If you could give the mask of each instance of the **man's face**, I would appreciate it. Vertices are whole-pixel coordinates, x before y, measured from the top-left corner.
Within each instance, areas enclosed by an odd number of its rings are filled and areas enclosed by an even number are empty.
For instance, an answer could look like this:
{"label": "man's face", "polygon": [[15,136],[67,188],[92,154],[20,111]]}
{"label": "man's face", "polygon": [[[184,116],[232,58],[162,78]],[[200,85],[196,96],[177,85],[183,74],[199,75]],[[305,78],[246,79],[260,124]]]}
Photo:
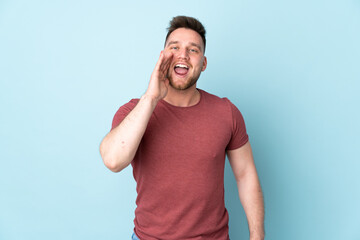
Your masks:
{"label": "man's face", "polygon": [[185,90],[195,85],[202,71],[206,70],[207,60],[204,54],[204,45],[201,37],[198,33],[193,30],[184,28],[179,28],[172,32],[169,36],[166,42],[164,52],[167,54],[173,53],[173,59],[168,72],[168,78],[172,87],[178,90]]}

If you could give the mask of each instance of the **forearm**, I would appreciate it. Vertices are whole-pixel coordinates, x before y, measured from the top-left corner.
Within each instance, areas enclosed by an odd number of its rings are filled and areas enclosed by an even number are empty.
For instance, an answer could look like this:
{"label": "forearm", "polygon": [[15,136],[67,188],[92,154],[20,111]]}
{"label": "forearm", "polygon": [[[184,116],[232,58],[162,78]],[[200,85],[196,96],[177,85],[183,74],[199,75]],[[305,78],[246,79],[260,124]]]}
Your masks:
{"label": "forearm", "polygon": [[119,172],[130,164],[134,157],[145,131],[151,116],[159,100],[164,98],[167,93],[167,89],[169,85],[169,81],[166,77],[173,55],[165,55],[164,52],[161,52],[159,59],[151,76],[148,88],[145,94],[141,98],[135,107],[124,119],[119,125],[107,134],[100,145],[100,152],[105,165],[111,170],[115,172]]}
{"label": "forearm", "polygon": [[264,240],[264,206],[263,197],[260,184],[255,169],[252,171],[246,172],[237,182],[240,200],[244,208],[247,217],[249,228],[250,236],[250,240]]}
{"label": "forearm", "polygon": [[106,135],[100,145],[100,152],[105,165],[112,171],[119,172],[130,164],[134,157],[146,129],[149,120],[158,101],[146,95],[143,95],[135,107],[124,119],[119,125]]}

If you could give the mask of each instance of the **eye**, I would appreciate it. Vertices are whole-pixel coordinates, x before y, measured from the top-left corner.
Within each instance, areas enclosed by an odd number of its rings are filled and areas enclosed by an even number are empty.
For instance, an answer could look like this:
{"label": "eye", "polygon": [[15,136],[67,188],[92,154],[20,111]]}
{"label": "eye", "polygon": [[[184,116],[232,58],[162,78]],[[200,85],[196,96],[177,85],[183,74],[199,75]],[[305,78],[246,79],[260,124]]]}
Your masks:
{"label": "eye", "polygon": [[178,47],[174,46],[170,47],[170,49],[178,50]]}
{"label": "eye", "polygon": [[198,50],[196,49],[190,49],[190,52],[194,53],[198,53]]}

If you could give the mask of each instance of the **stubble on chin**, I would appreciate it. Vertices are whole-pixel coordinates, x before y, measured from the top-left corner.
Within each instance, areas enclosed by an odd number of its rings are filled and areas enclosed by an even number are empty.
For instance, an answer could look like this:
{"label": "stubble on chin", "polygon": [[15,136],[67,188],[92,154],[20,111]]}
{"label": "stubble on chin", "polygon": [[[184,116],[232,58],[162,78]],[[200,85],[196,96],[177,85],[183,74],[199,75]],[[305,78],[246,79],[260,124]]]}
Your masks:
{"label": "stubble on chin", "polygon": [[193,86],[195,83],[196,85],[197,79],[192,79],[189,81],[183,84],[175,84],[171,77],[169,79],[170,87],[171,85],[174,89],[179,90],[186,90]]}
{"label": "stubble on chin", "polygon": [[172,78],[172,76],[169,69],[169,71],[167,77],[169,80],[169,82],[170,86],[177,90],[186,90],[190,88],[195,84],[196,84],[198,79],[199,79],[200,75],[192,77],[189,79],[184,83],[180,85],[175,83]]}

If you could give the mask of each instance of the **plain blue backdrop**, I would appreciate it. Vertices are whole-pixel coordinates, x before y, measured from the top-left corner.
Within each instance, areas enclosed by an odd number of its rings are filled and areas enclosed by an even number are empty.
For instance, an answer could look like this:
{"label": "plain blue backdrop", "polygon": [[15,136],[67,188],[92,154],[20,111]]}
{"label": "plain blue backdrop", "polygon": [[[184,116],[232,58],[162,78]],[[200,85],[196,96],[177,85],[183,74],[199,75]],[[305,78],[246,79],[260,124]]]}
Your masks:
{"label": "plain blue backdrop", "polygon": [[[360,179],[359,174],[360,124],[360,0],[305,0],[291,1],[281,0],[197,1],[193,0],[173,1],[33,1],[1,0],[0,5],[0,195],[0,240],[45,239],[130,239],[132,233],[136,193],[131,166],[117,174],[110,172],[103,164],[98,150],[101,140],[110,129],[112,118],[118,107],[132,98],[141,96],[146,89],[150,75],[162,49],[169,20],[175,15],[191,15],[202,21],[207,30],[207,48],[208,68],[200,77],[198,87],[222,97],[227,97],[236,104],[244,116],[265,198],[267,240],[342,240],[360,240]],[[227,161],[225,172],[225,197],[230,216],[230,237],[235,240],[248,239],[247,221],[238,198],[235,180]]]}

